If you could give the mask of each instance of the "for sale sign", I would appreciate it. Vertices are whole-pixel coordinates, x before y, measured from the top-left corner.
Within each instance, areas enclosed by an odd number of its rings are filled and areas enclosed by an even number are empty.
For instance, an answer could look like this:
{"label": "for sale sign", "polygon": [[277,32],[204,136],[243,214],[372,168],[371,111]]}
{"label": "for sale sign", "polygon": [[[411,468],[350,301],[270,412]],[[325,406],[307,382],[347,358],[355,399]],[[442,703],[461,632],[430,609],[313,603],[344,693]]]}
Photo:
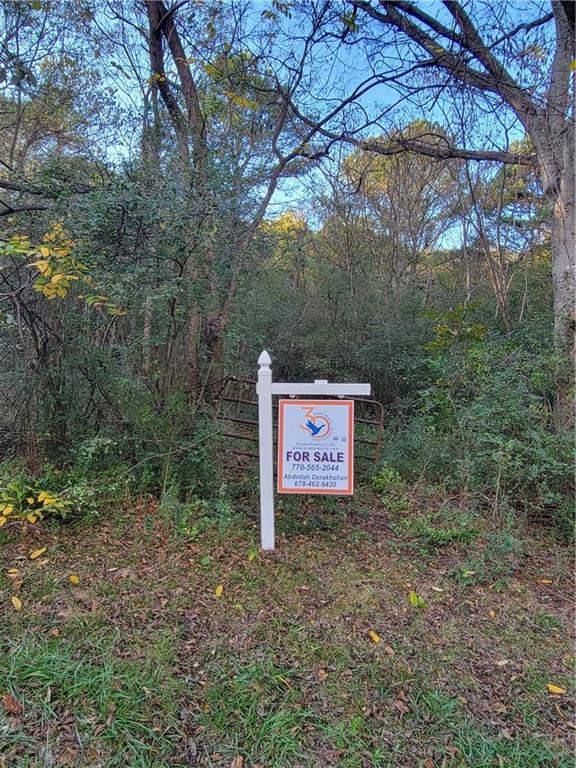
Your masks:
{"label": "for sale sign", "polygon": [[350,400],[297,400],[280,399],[279,404],[278,458],[278,493],[330,494],[349,495],[353,494],[353,454],[354,402]]}

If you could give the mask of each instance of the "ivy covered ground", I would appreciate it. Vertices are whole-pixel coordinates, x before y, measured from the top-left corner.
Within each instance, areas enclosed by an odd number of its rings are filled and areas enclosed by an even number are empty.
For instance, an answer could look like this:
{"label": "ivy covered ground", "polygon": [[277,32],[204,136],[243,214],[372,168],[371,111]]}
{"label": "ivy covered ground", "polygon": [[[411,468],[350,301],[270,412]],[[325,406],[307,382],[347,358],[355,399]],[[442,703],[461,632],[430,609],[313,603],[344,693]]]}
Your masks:
{"label": "ivy covered ground", "polygon": [[239,513],[225,504],[217,516],[203,517],[176,503],[159,508],[152,499],[95,520],[66,524],[4,528],[1,535],[0,764],[10,768],[65,766],[83,768],[201,766],[236,768],[322,767],[523,768],[573,766],[573,622],[569,548],[548,531],[532,526],[511,526],[499,518],[487,525],[466,497],[440,498],[422,489],[392,500],[361,491],[351,502],[288,500],[279,513],[279,541],[275,554],[258,553],[255,509]]}

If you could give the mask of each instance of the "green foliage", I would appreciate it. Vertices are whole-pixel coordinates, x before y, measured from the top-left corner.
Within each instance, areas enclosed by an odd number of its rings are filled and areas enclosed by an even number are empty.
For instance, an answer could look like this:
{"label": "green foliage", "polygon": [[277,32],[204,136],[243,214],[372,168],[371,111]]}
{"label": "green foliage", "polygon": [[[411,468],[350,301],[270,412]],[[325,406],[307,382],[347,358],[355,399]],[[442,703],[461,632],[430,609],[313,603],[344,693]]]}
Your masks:
{"label": "green foliage", "polygon": [[427,362],[435,381],[420,393],[419,408],[414,418],[395,433],[388,435],[385,450],[388,463],[409,479],[423,477],[455,487],[465,487],[493,500],[497,508],[505,502],[524,514],[534,510],[548,509],[552,517],[560,515],[572,488],[572,445],[569,436],[554,431],[551,416],[556,372],[560,361],[537,340],[520,332],[510,339],[494,333],[485,340],[462,338]]}
{"label": "green foliage", "polygon": [[406,484],[397,470],[392,467],[384,465],[372,479],[372,486],[374,491],[379,494],[382,502],[390,512],[402,512],[407,510],[409,506],[409,501]]}
{"label": "green foliage", "polygon": [[18,471],[13,463],[0,464],[0,527],[11,521],[27,522],[33,524],[46,518],[64,519],[69,513],[73,504],[73,500],[53,490],[46,490],[54,486],[45,484],[41,479],[32,478],[22,471]]}
{"label": "green foliage", "polygon": [[384,465],[372,479],[372,487],[376,493],[395,493],[399,488],[403,488],[404,485],[400,473],[395,469]]}
{"label": "green foliage", "polygon": [[182,501],[177,489],[173,487],[168,488],[161,500],[158,511],[166,519],[170,521],[176,537],[192,542],[209,529],[215,528],[221,536],[229,529],[237,518],[237,514],[229,498],[227,487],[223,484],[213,498],[207,499],[192,495]]}
{"label": "green foliage", "polygon": [[478,549],[468,557],[463,564],[453,569],[451,574],[459,583],[469,586],[480,584],[494,584],[498,587],[504,586],[507,580],[519,567],[524,554],[522,541],[507,531],[489,531],[478,543]]}
{"label": "green foliage", "polygon": [[474,307],[460,304],[453,309],[442,312],[431,309],[424,311],[423,316],[436,322],[434,329],[434,339],[423,347],[432,352],[438,353],[449,349],[457,343],[485,340],[487,331],[486,326],[480,323],[471,323],[467,321],[466,316]]}
{"label": "green foliage", "polygon": [[394,528],[401,535],[411,537],[412,543],[425,552],[429,552],[453,544],[469,544],[478,536],[477,515],[468,510],[462,510],[446,504],[439,509],[421,514],[417,513],[402,517],[392,523]]}

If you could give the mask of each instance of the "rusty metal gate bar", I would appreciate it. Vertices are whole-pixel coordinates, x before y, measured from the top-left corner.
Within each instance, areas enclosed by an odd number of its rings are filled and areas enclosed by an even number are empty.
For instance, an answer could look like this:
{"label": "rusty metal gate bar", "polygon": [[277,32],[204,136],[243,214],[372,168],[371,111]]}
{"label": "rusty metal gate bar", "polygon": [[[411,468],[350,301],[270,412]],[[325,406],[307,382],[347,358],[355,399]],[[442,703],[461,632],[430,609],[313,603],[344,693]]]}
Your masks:
{"label": "rusty metal gate bar", "polygon": [[[256,382],[253,380],[230,377],[224,381],[215,397],[216,403],[215,419],[254,428],[254,434],[243,434],[233,431],[222,432],[222,436],[230,439],[258,443],[258,419],[248,418],[248,414],[234,415],[223,413],[223,404],[228,403],[238,406],[245,406],[256,409],[258,405],[257,400],[247,396],[255,391]],[[357,458],[377,464],[380,458],[382,438],[384,423],[384,410],[382,404],[375,400],[359,396],[351,398],[360,408],[360,413],[355,409],[355,424],[371,427],[375,432],[375,440],[364,436],[355,438],[355,442],[363,446],[373,446],[373,456],[368,456],[358,452]],[[230,448],[235,455],[258,459],[258,453],[245,450],[241,445],[242,451],[235,447]],[[231,384],[247,390],[236,395],[229,392]],[[369,406],[376,412],[376,419],[366,418],[366,411]],[[278,405],[276,401],[273,406],[276,417],[275,424],[277,423]],[[241,408],[235,408],[236,414]]]}

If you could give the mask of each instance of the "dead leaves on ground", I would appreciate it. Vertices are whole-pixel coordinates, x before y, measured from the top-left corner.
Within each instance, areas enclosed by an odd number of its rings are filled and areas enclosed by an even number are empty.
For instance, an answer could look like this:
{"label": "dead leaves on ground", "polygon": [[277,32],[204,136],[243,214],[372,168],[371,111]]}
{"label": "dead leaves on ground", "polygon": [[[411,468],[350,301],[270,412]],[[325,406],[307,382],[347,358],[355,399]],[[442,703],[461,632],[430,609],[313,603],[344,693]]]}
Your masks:
{"label": "dead leaves on ground", "polygon": [[17,597],[12,595],[11,599],[12,605],[13,605],[15,610],[18,612],[21,610],[22,606],[22,601]]}
{"label": "dead leaves on ground", "polygon": [[7,714],[16,716],[22,714],[22,708],[20,704],[10,693],[5,693],[2,698],[2,703],[5,710]]}
{"label": "dead leaves on ground", "polygon": [[553,696],[558,696],[562,695],[566,693],[566,689],[553,683],[547,683],[547,688],[550,694],[555,695]]}
{"label": "dead leaves on ground", "polygon": [[35,550],[30,553],[29,558],[32,560],[38,559],[40,557],[46,552],[47,548],[48,547],[42,547],[42,548]]}
{"label": "dead leaves on ground", "polygon": [[400,713],[401,717],[406,714],[410,711],[410,709],[406,702],[406,694],[401,690],[398,694],[397,699],[393,703],[393,708]]}

